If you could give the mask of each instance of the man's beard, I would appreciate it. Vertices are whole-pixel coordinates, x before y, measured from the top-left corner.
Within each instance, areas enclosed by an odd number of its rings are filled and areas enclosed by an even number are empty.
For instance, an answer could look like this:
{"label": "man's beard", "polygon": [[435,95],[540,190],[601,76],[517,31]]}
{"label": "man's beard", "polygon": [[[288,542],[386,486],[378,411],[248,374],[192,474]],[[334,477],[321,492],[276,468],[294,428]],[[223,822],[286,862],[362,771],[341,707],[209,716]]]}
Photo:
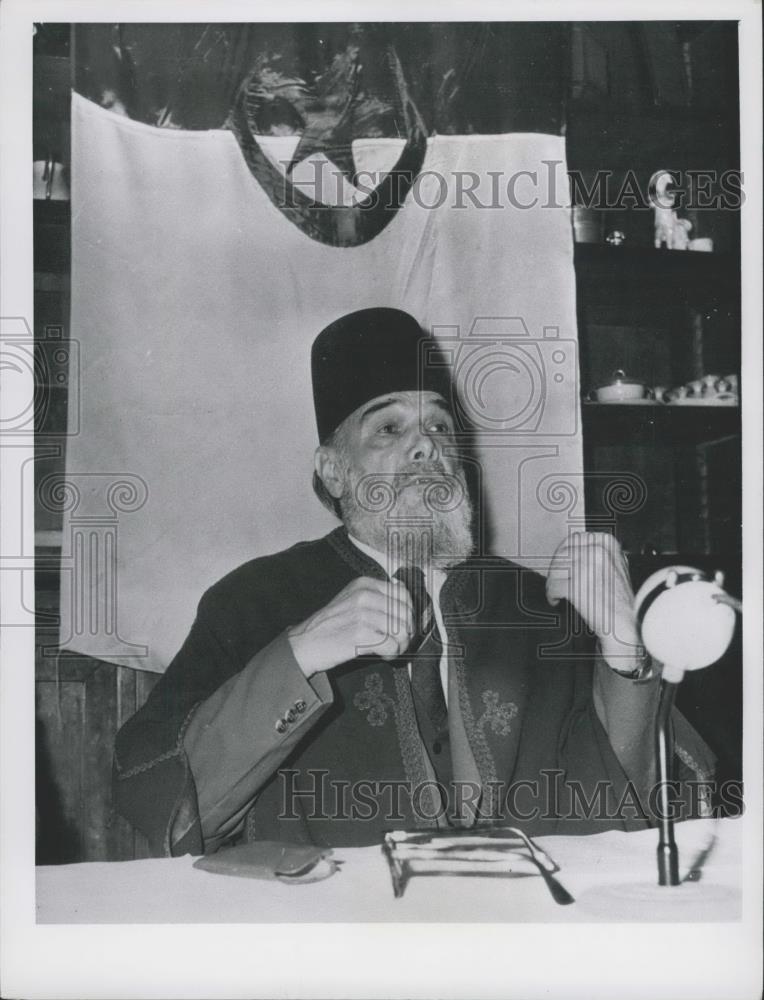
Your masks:
{"label": "man's beard", "polygon": [[351,468],[347,470],[345,490],[339,502],[343,520],[350,534],[359,540],[403,563],[425,567],[429,564],[444,569],[462,562],[472,554],[474,543],[472,531],[473,509],[462,470],[449,474],[441,462],[418,463],[394,475],[362,474]]}

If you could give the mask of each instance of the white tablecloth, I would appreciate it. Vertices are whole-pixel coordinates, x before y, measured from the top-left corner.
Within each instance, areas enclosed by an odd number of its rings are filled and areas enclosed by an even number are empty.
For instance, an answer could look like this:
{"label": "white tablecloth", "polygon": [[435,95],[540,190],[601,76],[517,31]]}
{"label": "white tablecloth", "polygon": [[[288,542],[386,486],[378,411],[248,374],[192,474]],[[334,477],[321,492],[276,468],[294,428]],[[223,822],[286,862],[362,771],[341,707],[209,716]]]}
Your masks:
{"label": "white tablecloth", "polygon": [[714,845],[702,868],[700,879],[673,888],[657,886],[656,829],[633,833],[609,832],[583,837],[545,837],[537,840],[560,865],[559,880],[577,900],[570,906],[557,905],[541,877],[504,878],[466,877],[416,877],[410,881],[402,899],[394,899],[387,864],[379,847],[336,849],[335,858],[344,862],[337,873],[325,881],[300,886],[219,875],[193,868],[193,857],[41,867],[37,869],[37,919],[39,923],[234,923],[419,921],[424,922],[727,921],[741,918],[741,823],[734,820],[715,821],[708,819],[677,824],[676,837],[680,853],[680,877],[684,877],[715,837]]}

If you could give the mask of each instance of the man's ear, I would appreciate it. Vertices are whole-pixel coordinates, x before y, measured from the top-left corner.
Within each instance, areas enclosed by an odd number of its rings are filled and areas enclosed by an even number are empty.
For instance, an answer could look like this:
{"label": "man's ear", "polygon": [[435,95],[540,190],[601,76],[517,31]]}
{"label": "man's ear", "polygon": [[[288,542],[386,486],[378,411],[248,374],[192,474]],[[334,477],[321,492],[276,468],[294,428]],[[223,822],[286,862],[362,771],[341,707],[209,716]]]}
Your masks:
{"label": "man's ear", "polygon": [[320,446],[315,450],[314,461],[314,468],[317,475],[323,483],[330,496],[334,499],[338,499],[342,496],[345,486],[345,480],[344,471],[334,449],[326,446]]}

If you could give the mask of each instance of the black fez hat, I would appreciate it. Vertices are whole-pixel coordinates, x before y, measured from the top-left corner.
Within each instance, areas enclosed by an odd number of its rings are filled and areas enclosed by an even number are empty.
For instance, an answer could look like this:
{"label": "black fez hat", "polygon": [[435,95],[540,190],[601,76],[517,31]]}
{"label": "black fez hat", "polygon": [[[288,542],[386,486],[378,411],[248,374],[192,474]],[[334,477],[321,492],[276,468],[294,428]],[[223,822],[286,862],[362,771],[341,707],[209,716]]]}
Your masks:
{"label": "black fez hat", "polygon": [[446,360],[435,344],[414,318],[407,313],[393,308],[377,307],[360,310],[341,317],[326,327],[314,341],[311,354],[313,393],[319,439],[322,443],[357,408],[370,400],[388,393],[407,391],[431,391],[439,393],[450,403],[451,380]]}

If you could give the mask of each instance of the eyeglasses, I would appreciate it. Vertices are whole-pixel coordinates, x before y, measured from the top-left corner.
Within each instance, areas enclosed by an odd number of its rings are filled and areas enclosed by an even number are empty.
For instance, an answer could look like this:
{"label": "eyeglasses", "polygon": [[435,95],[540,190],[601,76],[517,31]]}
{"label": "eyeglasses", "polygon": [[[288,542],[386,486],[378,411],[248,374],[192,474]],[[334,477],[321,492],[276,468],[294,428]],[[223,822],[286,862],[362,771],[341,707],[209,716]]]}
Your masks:
{"label": "eyeglasses", "polygon": [[545,882],[556,902],[563,906],[575,901],[554,875],[561,869],[551,856],[519,829],[512,827],[487,827],[480,830],[446,831],[391,831],[386,834],[382,846],[390,870],[394,896],[401,899],[408,882],[414,875],[471,875],[495,877],[519,877],[529,874],[525,862],[530,861]]}

